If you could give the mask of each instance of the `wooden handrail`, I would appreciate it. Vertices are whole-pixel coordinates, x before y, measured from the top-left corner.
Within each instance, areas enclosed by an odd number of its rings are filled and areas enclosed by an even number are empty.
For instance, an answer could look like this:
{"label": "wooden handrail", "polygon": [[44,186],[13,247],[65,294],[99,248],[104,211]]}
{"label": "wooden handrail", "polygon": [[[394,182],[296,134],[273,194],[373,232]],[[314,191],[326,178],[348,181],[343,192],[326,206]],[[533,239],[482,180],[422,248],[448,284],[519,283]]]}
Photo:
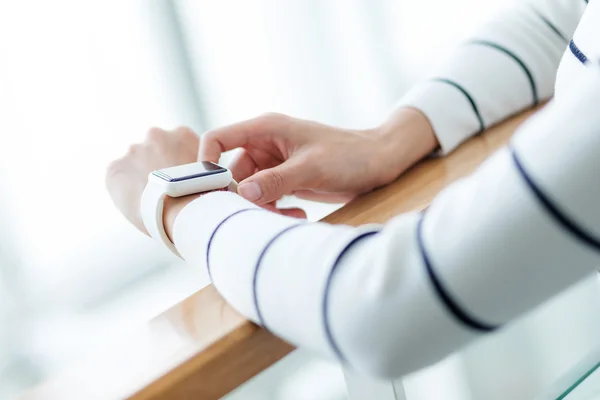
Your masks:
{"label": "wooden handrail", "polygon": [[[295,348],[247,320],[226,304],[213,287],[208,286],[173,307],[150,322],[138,333],[105,351],[90,355],[88,360],[46,382],[24,395],[21,399],[132,399],[139,400],[154,399],[218,399],[291,352]],[[393,183],[356,199],[324,219],[327,223],[357,225],[368,223],[382,223],[403,212],[425,208],[439,191],[455,180],[469,174],[491,154],[506,143],[519,124],[534,111],[529,111],[507,121],[468,141],[448,157],[430,159],[418,164]]]}

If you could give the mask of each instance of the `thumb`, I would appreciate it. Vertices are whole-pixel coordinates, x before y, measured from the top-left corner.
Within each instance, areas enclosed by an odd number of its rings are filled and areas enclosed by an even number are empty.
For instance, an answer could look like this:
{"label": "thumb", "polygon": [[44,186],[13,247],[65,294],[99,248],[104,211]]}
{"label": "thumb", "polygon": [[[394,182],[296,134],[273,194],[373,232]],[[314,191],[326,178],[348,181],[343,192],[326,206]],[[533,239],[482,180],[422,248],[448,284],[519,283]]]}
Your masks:
{"label": "thumb", "polygon": [[263,170],[242,181],[238,187],[238,194],[250,201],[260,205],[266,203],[277,200],[287,193],[300,189],[306,175],[306,171],[301,171],[300,167],[289,161],[272,168]]}

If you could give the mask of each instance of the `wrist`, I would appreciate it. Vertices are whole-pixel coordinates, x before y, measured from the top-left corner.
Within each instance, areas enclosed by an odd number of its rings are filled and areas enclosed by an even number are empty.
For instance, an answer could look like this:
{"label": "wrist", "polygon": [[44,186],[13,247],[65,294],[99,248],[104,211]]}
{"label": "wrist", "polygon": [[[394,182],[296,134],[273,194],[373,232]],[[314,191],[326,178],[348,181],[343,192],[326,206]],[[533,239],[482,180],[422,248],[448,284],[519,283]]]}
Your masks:
{"label": "wrist", "polygon": [[212,190],[211,191],[193,194],[176,198],[167,196],[165,198],[163,206],[163,225],[168,238],[174,244],[173,233],[173,229],[176,218],[183,209],[187,205],[201,196],[216,191],[226,191],[235,187],[230,184],[227,188]]}
{"label": "wrist", "polygon": [[380,125],[371,132],[379,143],[382,159],[389,160],[393,163],[387,167],[394,174],[394,178],[439,147],[439,143],[431,125],[426,116],[420,111],[413,108],[404,107],[396,110]]}
{"label": "wrist", "polygon": [[186,196],[180,197],[175,198],[167,196],[165,197],[163,211],[163,223],[166,235],[173,244],[174,243],[173,236],[173,229],[175,221],[177,217],[183,208],[191,202],[201,196],[201,194],[194,194]]}

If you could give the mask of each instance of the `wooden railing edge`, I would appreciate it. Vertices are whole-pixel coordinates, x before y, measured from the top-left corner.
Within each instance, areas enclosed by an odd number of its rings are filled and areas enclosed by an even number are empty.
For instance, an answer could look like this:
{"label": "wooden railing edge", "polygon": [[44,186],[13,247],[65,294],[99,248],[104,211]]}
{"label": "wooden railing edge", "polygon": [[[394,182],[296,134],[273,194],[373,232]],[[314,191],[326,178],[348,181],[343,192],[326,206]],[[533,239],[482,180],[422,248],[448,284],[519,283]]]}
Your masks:
{"label": "wooden railing edge", "polygon": [[[176,399],[187,398],[190,393],[194,393],[195,398],[210,399],[220,398],[275,363],[295,349],[293,346],[260,327],[249,321],[245,322],[233,331],[218,339],[177,366],[133,395],[131,399]],[[212,291],[218,296],[214,286],[210,285],[202,291]],[[215,385],[216,380],[219,384]]]}

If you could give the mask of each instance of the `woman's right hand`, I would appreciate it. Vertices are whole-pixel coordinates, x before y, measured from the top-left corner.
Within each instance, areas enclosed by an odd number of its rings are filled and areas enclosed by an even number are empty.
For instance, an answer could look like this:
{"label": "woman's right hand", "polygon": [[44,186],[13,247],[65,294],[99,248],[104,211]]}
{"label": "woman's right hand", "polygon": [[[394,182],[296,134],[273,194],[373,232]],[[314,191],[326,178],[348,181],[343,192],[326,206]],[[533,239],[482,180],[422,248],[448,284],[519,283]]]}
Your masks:
{"label": "woman's right hand", "polygon": [[423,114],[416,110],[406,108],[399,110],[378,128],[363,131],[341,129],[310,121],[298,119],[279,114],[269,114],[208,132],[202,137],[199,153],[199,160],[217,162],[222,152],[238,148],[243,149],[230,167],[235,179],[239,182],[238,194],[259,205],[267,205],[287,194],[294,194],[298,197],[320,201],[345,202],[359,194],[389,183],[407,168],[433,150],[438,145],[431,127]]}

